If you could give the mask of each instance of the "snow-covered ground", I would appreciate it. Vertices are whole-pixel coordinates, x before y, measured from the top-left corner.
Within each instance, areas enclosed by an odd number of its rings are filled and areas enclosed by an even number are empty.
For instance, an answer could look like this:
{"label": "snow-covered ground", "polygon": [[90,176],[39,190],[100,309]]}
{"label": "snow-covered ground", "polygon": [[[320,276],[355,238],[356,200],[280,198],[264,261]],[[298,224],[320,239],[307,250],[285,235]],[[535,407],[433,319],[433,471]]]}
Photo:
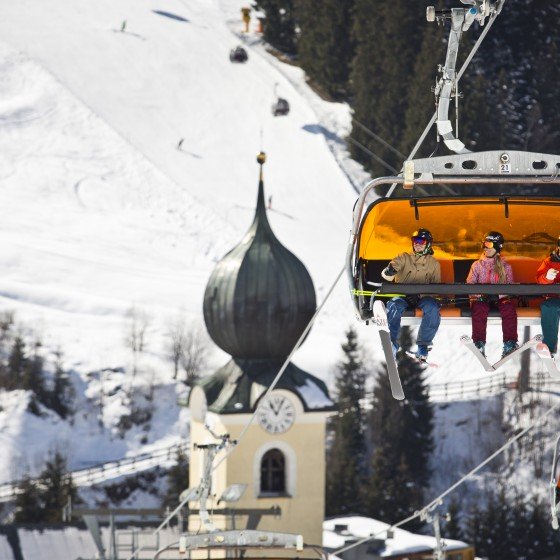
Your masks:
{"label": "snow-covered ground", "polygon": [[[25,413],[26,401],[15,396],[2,396],[0,416],[0,483],[12,479],[28,467],[33,473],[51,449],[65,448],[72,469],[138,452],[148,446],[170,445],[187,434],[188,411],[178,409],[165,335],[171,323],[179,318],[190,324],[202,324],[202,300],[206,282],[217,261],[239,241],[251,222],[256,200],[258,169],[254,155],[263,148],[269,157],[264,169],[266,196],[271,198],[270,220],[277,237],[304,262],[312,276],[320,303],[343,267],[356,186],[363,185],[368,176],[346,156],[342,139],[351,124],[348,106],[324,102],[307,87],[302,70],[280,62],[265,50],[253,30],[244,40],[250,56],[247,64],[230,64],[228,52],[241,41],[240,0],[121,0],[117,3],[110,0],[20,0],[4,5],[0,22],[0,208],[0,310],[15,310],[17,319],[40,334],[47,349],[61,349],[78,391],[78,413],[72,425],[51,415],[41,419]],[[373,361],[380,362],[382,354],[375,330],[355,322],[344,275],[293,361],[316,376],[330,381],[348,325],[355,325]],[[442,366],[427,373],[430,384],[484,377],[476,360],[461,348],[458,341],[465,328],[443,328],[439,332],[431,359]],[[134,428],[122,439],[114,424],[131,406],[118,390],[145,395],[157,384],[150,431]],[[147,351],[140,357],[139,376],[131,380],[132,356],[124,340],[132,324],[130,309],[148,316]],[[277,119],[270,114],[275,90],[291,102],[290,116]],[[490,328],[488,352],[499,355],[500,331]],[[209,370],[222,364],[228,357],[215,348]],[[515,375],[519,366],[512,361],[503,370]]]}

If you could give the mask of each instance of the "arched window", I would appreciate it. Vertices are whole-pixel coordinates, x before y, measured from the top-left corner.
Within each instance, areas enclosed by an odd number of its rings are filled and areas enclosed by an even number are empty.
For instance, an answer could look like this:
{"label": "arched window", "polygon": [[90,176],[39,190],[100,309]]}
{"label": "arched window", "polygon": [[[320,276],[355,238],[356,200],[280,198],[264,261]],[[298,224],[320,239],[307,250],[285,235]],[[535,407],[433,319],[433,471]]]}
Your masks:
{"label": "arched window", "polygon": [[261,462],[260,490],[261,494],[286,494],[286,463],[284,454],[278,449],[271,449],[263,455]]}

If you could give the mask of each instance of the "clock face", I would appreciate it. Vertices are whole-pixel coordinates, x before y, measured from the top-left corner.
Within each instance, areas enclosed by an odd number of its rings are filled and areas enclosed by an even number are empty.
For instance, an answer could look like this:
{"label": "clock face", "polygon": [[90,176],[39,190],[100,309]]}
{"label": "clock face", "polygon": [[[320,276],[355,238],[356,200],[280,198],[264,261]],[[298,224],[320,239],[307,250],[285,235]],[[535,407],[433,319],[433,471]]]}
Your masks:
{"label": "clock face", "polygon": [[278,434],[286,432],[292,425],[295,419],[295,407],[289,398],[280,394],[276,394],[273,392],[262,405],[258,412],[257,419],[260,426],[266,431],[272,434]]}

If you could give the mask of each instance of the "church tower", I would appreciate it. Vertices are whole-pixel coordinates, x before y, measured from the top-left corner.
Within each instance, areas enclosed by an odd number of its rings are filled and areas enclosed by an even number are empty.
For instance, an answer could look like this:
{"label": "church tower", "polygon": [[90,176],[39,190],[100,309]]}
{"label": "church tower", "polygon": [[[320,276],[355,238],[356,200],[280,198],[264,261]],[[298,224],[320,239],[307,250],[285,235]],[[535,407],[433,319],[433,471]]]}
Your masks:
{"label": "church tower", "polygon": [[[228,433],[233,440],[243,436],[238,446],[228,455],[218,455],[212,482],[212,492],[219,498],[227,486],[237,483],[247,484],[246,490],[237,503],[231,505],[237,509],[281,507],[281,517],[263,516],[258,523],[258,529],[302,534],[306,543],[321,545],[325,487],[325,424],[334,407],[325,384],[319,379],[290,363],[252,424],[248,425],[261,400],[315,312],[316,302],[312,280],[303,263],[277,240],[266,216],[262,167],[266,158],[262,152],[257,159],[261,167],[255,216],[252,225],[239,244],[223,257],[211,274],[204,296],[204,316],[207,329],[214,342],[232,357],[229,362],[194,386],[189,399],[191,414],[191,447],[190,486],[197,486],[201,476],[202,453],[191,448],[195,444],[215,442],[205,424],[217,435]],[[236,528],[255,528],[255,517],[236,520]],[[231,528],[231,520],[215,518],[215,523],[223,528]]]}

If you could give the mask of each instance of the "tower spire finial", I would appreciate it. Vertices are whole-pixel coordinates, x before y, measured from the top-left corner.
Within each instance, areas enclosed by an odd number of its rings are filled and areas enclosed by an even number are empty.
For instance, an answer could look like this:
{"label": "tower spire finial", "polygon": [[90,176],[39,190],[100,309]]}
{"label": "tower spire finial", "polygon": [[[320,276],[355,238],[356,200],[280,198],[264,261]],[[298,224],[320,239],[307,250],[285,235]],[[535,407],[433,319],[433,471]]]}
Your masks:
{"label": "tower spire finial", "polygon": [[257,162],[258,162],[260,166],[259,181],[263,181],[263,166],[266,161],[266,154],[262,151],[260,151],[257,156]]}

